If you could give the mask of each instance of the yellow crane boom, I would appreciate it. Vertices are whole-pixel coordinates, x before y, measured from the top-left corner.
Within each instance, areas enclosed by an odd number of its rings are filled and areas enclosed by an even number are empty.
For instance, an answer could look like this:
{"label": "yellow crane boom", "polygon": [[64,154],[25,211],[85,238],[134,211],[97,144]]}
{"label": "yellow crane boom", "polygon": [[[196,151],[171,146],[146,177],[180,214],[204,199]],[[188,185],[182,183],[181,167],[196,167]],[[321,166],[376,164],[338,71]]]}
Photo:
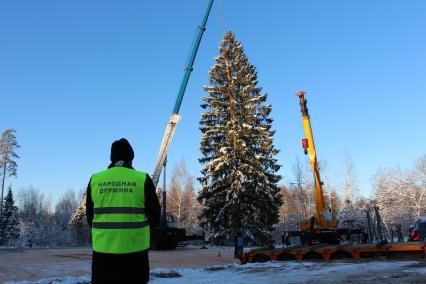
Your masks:
{"label": "yellow crane boom", "polygon": [[330,207],[330,211],[326,210],[322,185],[323,185],[320,176],[318,162],[308,109],[307,106],[307,101],[305,98],[305,92],[300,91],[295,95],[298,96],[302,115],[302,122],[306,137],[307,138],[302,139],[302,146],[305,152],[309,157],[314,179],[315,187],[314,192],[315,198],[316,212],[315,216],[307,220],[300,221],[300,230],[304,236],[307,244],[328,242],[333,243],[338,242],[338,236],[336,232],[338,221],[332,213]]}
{"label": "yellow crane boom", "polygon": [[300,91],[296,95],[299,97],[302,116],[302,122],[306,137],[306,138],[302,140],[302,147],[304,148],[305,154],[308,154],[310,161],[313,173],[315,185],[316,217],[317,223],[321,224],[324,220],[325,205],[322,186],[322,182],[320,178],[319,169],[316,153],[312,130],[307,105],[307,101],[305,98],[305,92]]}

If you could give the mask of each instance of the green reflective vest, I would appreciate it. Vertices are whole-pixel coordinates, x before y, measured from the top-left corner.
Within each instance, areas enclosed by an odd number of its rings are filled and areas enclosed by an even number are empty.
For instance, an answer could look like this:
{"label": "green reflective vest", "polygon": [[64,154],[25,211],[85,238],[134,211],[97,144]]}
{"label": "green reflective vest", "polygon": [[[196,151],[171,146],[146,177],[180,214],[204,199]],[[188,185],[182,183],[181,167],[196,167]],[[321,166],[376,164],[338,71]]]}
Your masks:
{"label": "green reflective vest", "polygon": [[145,214],[145,201],[144,186],[146,177],[146,173],[123,167],[114,167],[95,174],[91,177],[91,195],[94,205],[94,217],[92,227],[92,243],[94,251],[104,253],[115,253],[115,254],[136,252],[148,249],[150,246],[150,230],[147,218]]}

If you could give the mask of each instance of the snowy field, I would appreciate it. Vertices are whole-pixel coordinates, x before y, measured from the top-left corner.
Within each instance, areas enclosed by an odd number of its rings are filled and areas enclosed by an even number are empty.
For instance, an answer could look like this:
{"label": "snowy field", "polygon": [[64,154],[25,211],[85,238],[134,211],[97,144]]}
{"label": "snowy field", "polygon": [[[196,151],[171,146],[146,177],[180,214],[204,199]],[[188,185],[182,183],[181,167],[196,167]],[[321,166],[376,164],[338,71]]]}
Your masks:
{"label": "snowy field", "polygon": [[[156,284],[177,283],[201,283],[207,284],[214,283],[233,283],[237,284],[258,283],[374,283],[426,283],[426,263],[423,261],[374,261],[355,263],[331,262],[292,262],[279,262],[257,263],[242,265],[236,264],[232,264],[201,269],[182,268],[180,269],[165,269],[159,268],[151,270],[150,283]],[[35,282],[7,282],[20,284],[29,283],[49,284],[58,283],[66,284],[85,283],[90,283],[90,275],[85,275],[80,277],[72,277],[45,279]]]}

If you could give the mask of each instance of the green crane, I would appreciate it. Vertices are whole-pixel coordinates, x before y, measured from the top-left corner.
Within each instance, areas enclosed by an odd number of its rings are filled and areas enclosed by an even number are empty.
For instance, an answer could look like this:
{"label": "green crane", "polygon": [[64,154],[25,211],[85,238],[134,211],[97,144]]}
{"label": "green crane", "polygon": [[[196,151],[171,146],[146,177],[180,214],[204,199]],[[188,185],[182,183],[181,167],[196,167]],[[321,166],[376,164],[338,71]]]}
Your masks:
{"label": "green crane", "polygon": [[[206,29],[206,24],[213,4],[213,0],[209,0],[207,8],[201,25],[197,27],[197,31],[194,43],[191,49],[187,64],[184,71],[184,75],[182,80],[176,100],[172,113],[167,124],[155,165],[154,171],[152,175],[152,179],[155,186],[157,186],[160,178],[163,166],[166,169],[167,153],[169,148],[177,125],[181,118],[179,112],[190,76],[203,34]],[[179,239],[181,239],[185,234],[184,229],[177,229],[172,216],[168,216],[166,208],[166,183],[165,170],[164,172],[164,185],[162,191],[162,205],[161,226],[152,230],[153,248],[175,248]]]}

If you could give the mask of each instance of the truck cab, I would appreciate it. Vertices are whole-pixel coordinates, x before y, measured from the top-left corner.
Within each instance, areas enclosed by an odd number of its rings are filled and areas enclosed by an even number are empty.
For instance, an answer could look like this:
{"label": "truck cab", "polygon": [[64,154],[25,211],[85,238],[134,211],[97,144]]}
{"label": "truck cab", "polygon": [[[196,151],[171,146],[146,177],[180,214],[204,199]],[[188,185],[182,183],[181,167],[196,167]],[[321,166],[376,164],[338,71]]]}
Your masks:
{"label": "truck cab", "polygon": [[165,212],[165,223],[163,223],[159,226],[155,228],[151,228],[151,248],[155,250],[159,250],[176,249],[178,242],[185,240],[186,233],[185,229],[181,228],[177,228],[176,217],[170,212]]}
{"label": "truck cab", "polygon": [[410,240],[426,240],[426,216],[423,216],[423,217],[413,224],[414,229],[416,232],[416,237],[413,239],[410,233]]}
{"label": "truck cab", "polygon": [[177,216],[174,216],[171,212],[167,212],[166,215],[166,226],[170,228],[177,228],[176,217]]}

